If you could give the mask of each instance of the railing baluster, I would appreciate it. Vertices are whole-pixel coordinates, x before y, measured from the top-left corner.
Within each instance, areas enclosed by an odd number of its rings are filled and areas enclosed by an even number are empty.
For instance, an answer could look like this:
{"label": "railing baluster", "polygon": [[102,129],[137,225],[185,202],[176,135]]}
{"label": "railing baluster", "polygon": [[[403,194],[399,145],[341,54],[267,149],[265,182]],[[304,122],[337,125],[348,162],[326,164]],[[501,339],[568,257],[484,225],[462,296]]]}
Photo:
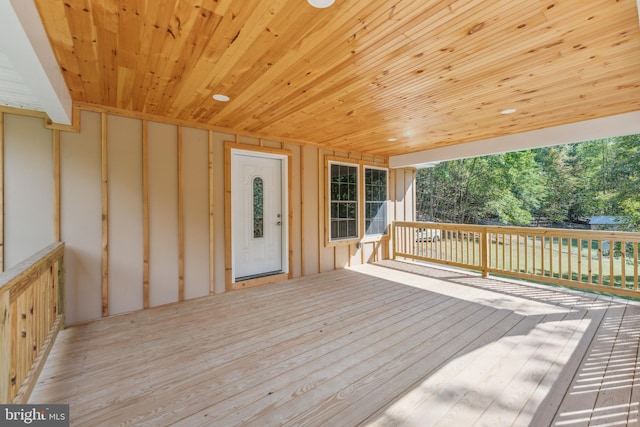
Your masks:
{"label": "railing baluster", "polygon": [[487,229],[483,229],[480,235],[480,252],[482,268],[482,277],[488,277],[488,269],[489,263],[488,254],[489,252],[488,247],[487,236],[488,234]]}
{"label": "railing baluster", "polygon": [[[558,237],[556,240],[558,241],[558,280],[562,279],[562,238]],[[549,251],[549,270],[551,270],[551,277],[553,277],[553,243],[555,237],[551,236],[551,248]]]}
{"label": "railing baluster", "polygon": [[524,245],[524,272],[525,274],[529,273],[528,253],[529,239],[529,235],[525,234],[524,237],[525,240]]}
{"label": "railing baluster", "polygon": [[620,259],[620,287],[624,290],[627,286],[627,273],[626,269],[627,259],[627,244],[624,240],[620,242],[620,252],[621,250]]}
{"label": "railing baluster", "polygon": [[615,241],[611,240],[610,239],[609,250],[609,285],[610,287],[614,287],[615,281],[614,271],[615,257]]}
{"label": "railing baluster", "polygon": [[541,264],[540,267],[542,271],[542,275],[543,277],[545,276],[544,263],[544,248],[546,244],[545,242],[546,236],[542,236],[542,241],[540,247],[540,260]]}
{"label": "railing baluster", "polygon": [[513,247],[512,242],[513,236],[510,232],[507,236],[508,236],[509,254],[509,271],[513,271]]}
{"label": "railing baluster", "polygon": [[577,266],[578,271],[577,273],[578,277],[578,281],[581,282],[583,281],[582,274],[582,251],[583,241],[580,237],[580,239],[578,239],[578,246],[577,251],[578,249]]}
{"label": "railing baluster", "polygon": [[407,228],[408,227],[404,226],[402,228],[402,245],[401,243],[402,248],[402,252],[406,254],[407,252],[408,254],[407,242]]}
{"label": "railing baluster", "polygon": [[587,240],[588,244],[587,246],[588,250],[588,254],[587,252],[588,260],[588,273],[587,280],[589,284],[593,283],[592,274],[592,250],[593,240],[589,239]]}
{"label": "railing baluster", "polygon": [[598,240],[598,263],[599,283],[601,285],[603,285],[603,242],[602,240]]}
{"label": "railing baluster", "polygon": [[[481,243],[481,237],[474,232],[472,233],[473,237],[473,243],[472,248],[473,252],[472,257],[473,255],[473,264],[476,265],[476,239],[478,239],[478,245],[482,244]],[[478,250],[480,251],[481,250],[480,246],[478,246]]]}
{"label": "railing baluster", "polygon": [[533,275],[536,276],[537,274],[537,265],[536,261],[537,255],[537,236],[533,235],[532,238],[532,267]]}
{"label": "railing baluster", "polygon": [[496,250],[495,268],[501,270],[500,253],[500,233],[495,233],[495,252]]}
{"label": "railing baluster", "polygon": [[568,254],[567,255],[567,279],[569,280],[573,280],[572,275],[573,271],[572,270],[572,240],[569,236],[567,239]]}
{"label": "railing baluster", "polygon": [[520,251],[521,253],[520,244],[520,239],[521,235],[519,234],[517,234],[516,239],[517,259],[516,264],[517,262],[517,271],[520,272],[521,272],[520,261]]}
{"label": "railing baluster", "polygon": [[639,280],[638,273],[638,266],[640,263],[639,252],[639,248],[640,244],[636,243],[633,244],[634,262],[634,291],[638,291]]}

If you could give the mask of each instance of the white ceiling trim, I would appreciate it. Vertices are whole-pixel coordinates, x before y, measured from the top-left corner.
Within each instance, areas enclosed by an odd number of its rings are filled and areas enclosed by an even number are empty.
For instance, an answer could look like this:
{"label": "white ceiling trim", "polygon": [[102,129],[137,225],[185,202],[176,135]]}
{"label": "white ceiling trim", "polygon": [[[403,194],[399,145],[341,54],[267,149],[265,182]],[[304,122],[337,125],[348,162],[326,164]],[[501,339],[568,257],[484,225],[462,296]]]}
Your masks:
{"label": "white ceiling trim", "polygon": [[[37,100],[41,111],[46,112],[51,120],[55,123],[70,125],[72,116],[72,101],[37,11],[34,2],[30,0],[0,0],[0,51],[5,55],[17,74],[30,91],[30,99],[23,103],[34,109],[33,97]],[[0,100],[8,105],[10,101],[20,104],[20,100]],[[20,108],[26,108],[20,105],[11,105]]]}
{"label": "white ceiling trim", "polygon": [[413,167],[420,165],[437,162],[482,156],[565,144],[622,136],[640,134],[640,111],[565,125],[533,131],[466,143],[390,157],[389,164],[390,168]]}

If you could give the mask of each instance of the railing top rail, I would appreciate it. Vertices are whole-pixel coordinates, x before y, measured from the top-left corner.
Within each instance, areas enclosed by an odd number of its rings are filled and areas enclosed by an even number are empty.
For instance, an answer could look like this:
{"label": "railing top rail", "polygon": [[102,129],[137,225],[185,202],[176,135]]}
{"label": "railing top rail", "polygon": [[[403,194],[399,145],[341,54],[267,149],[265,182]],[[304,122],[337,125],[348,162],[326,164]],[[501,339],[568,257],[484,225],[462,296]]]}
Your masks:
{"label": "railing top rail", "polygon": [[548,236],[556,236],[582,238],[590,238],[596,240],[622,240],[632,242],[640,242],[640,233],[627,232],[607,230],[588,230],[572,229],[552,228],[530,227],[517,227],[495,226],[487,226],[486,229],[488,232],[513,233]]}
{"label": "railing top rail", "polygon": [[38,276],[44,268],[51,264],[57,259],[62,257],[64,250],[64,242],[56,242],[49,245],[6,271],[0,274],[0,295],[6,292],[14,292],[34,277]]}
{"label": "railing top rail", "polygon": [[462,229],[473,230],[481,231],[486,229],[486,226],[464,224],[442,223],[430,222],[394,221],[393,224],[400,226],[431,228],[445,229],[458,230]]}
{"label": "railing top rail", "polygon": [[591,230],[530,227],[496,226],[444,223],[425,222],[394,221],[395,225],[402,226],[436,228],[447,230],[458,230],[483,231],[497,233],[543,236],[557,236],[599,240],[613,240],[618,241],[623,240],[629,242],[636,242],[640,243],[640,233],[616,231],[604,230]]}

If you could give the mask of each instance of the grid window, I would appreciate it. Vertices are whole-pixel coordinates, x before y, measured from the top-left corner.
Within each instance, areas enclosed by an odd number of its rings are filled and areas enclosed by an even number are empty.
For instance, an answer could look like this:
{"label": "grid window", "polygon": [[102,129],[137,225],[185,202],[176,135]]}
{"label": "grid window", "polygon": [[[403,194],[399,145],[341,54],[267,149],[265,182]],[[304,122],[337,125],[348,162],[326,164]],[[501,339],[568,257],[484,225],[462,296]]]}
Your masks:
{"label": "grid window", "polygon": [[364,168],[364,175],[365,201],[365,235],[382,235],[387,233],[387,174],[386,170],[371,168]]}
{"label": "grid window", "polygon": [[344,164],[330,163],[330,180],[329,185],[330,189],[330,240],[338,240],[358,238],[358,167]]}

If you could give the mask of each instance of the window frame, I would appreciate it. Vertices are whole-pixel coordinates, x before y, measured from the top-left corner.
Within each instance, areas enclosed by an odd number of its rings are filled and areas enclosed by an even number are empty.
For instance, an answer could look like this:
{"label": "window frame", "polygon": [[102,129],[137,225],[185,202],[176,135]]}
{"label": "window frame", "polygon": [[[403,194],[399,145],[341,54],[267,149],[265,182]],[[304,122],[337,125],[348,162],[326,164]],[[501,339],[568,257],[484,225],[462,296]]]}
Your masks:
{"label": "window frame", "polygon": [[[363,167],[363,177],[362,181],[363,191],[363,213],[362,217],[363,225],[363,240],[377,240],[382,237],[388,237],[389,235],[389,169],[385,167],[376,166],[365,164]],[[367,234],[367,228],[366,223],[367,219],[366,208],[368,202],[366,198],[366,169],[383,171],[386,177],[385,182],[385,198],[383,203],[385,210],[385,229],[384,233],[377,233]],[[377,203],[381,201],[373,201]]]}
{"label": "window frame", "polygon": [[[382,241],[390,239],[390,220],[391,216],[390,207],[390,201],[391,175],[387,164],[384,163],[357,159],[325,155],[324,166],[325,166],[324,181],[324,226],[325,247],[331,247]],[[339,239],[331,238],[331,164],[339,164],[357,168],[357,231],[358,237],[354,237]],[[386,198],[385,202],[386,210],[386,232],[383,234],[366,234],[365,223],[366,225],[365,210],[366,205],[365,196],[365,168],[382,170],[386,172],[387,179],[386,186]]]}
{"label": "window frame", "polygon": [[[360,241],[361,231],[361,206],[361,168],[359,164],[355,163],[336,160],[328,160],[327,164],[326,191],[326,234],[327,238],[326,239],[328,244],[339,244],[357,241]],[[356,224],[356,236],[350,236],[342,238],[332,238],[331,233],[331,227],[333,219],[331,211],[334,202],[331,197],[331,177],[332,179],[331,170],[334,165],[356,168],[356,198],[355,202],[356,210],[356,214],[355,218]]]}

